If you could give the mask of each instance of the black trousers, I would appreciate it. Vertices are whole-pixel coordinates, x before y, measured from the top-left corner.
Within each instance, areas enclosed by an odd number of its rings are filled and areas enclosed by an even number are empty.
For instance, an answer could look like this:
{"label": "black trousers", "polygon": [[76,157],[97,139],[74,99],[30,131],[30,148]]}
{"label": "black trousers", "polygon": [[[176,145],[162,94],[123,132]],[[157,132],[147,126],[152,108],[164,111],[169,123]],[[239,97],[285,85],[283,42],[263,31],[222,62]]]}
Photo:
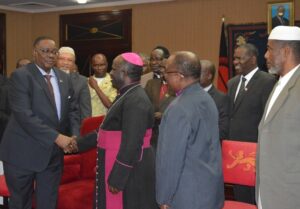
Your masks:
{"label": "black trousers", "polygon": [[58,189],[61,177],[63,165],[63,156],[61,152],[57,146],[54,146],[51,158],[47,167],[43,171],[37,172],[31,171],[11,164],[3,161],[4,173],[5,177],[8,188],[11,195],[10,197],[9,206],[10,209],[32,209],[33,192],[34,193],[36,204],[36,209],[54,209],[56,208]]}
{"label": "black trousers", "polygon": [[234,199],[238,201],[247,203],[252,204],[256,204],[255,201],[255,187],[243,186],[238,185],[234,185],[233,189],[234,193]]}

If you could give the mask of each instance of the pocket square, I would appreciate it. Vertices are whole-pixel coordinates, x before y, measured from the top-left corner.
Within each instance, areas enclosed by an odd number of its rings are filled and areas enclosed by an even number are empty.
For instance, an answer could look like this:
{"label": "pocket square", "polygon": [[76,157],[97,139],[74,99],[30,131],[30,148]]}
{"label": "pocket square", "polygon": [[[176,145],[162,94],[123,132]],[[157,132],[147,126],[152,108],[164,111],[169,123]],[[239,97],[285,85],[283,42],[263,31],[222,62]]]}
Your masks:
{"label": "pocket square", "polygon": [[72,97],[69,95],[68,98],[69,99]]}

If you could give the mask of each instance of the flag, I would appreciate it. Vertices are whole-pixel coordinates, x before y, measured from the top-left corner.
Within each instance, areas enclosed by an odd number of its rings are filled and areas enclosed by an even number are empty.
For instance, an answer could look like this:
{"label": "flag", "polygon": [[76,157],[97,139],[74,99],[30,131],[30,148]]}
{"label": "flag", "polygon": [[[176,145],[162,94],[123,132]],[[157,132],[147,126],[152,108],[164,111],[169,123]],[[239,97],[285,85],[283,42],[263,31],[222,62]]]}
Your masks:
{"label": "flag", "polygon": [[225,33],[225,22],[223,17],[222,21],[221,36],[220,41],[219,58],[218,77],[217,86],[219,90],[225,93],[227,92],[227,85],[226,85],[229,78],[228,58],[227,47]]}

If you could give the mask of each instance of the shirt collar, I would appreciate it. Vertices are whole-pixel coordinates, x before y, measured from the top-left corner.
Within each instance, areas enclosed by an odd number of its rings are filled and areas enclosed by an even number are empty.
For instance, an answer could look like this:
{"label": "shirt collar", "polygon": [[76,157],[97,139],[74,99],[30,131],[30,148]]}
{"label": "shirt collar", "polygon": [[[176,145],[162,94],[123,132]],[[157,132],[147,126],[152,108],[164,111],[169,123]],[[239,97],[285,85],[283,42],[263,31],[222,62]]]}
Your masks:
{"label": "shirt collar", "polygon": [[210,85],[202,89],[205,89],[203,90],[207,92],[212,88],[212,84],[210,84]]}
{"label": "shirt collar", "polygon": [[249,72],[247,75],[243,76],[241,76],[241,78],[242,80],[242,77],[245,77],[246,78],[246,82],[249,82],[256,72],[259,70],[257,66],[256,68]]}
{"label": "shirt collar", "polygon": [[139,80],[138,82],[135,82],[130,84],[123,87],[119,90],[120,95],[124,94],[124,93],[132,87],[140,84]]}
{"label": "shirt collar", "polygon": [[39,70],[43,76],[46,75],[51,75],[52,77],[56,77],[55,73],[54,72],[53,68],[51,68],[49,74],[47,73],[41,68],[37,65],[36,65]]}
{"label": "shirt collar", "polygon": [[300,65],[300,64],[298,65],[291,70],[286,74],[284,76],[280,76],[278,83],[282,85],[282,84],[285,85],[290,79],[299,67]]}

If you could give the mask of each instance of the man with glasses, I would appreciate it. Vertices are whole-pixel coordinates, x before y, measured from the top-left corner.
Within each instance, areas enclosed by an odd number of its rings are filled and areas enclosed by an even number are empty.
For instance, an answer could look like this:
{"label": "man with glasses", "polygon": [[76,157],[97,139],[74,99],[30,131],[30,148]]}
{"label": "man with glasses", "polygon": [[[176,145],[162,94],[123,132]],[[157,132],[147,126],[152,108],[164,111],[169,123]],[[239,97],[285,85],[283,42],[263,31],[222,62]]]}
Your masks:
{"label": "man with glasses", "polygon": [[[241,72],[241,74],[236,76],[228,81],[229,111],[229,134],[228,138],[231,140],[253,142],[257,142],[258,132],[258,126],[264,110],[266,102],[273,87],[276,81],[273,76],[259,69],[257,65],[257,61],[258,53],[257,49],[254,45],[247,43],[249,44],[242,45],[235,49],[233,62],[235,69]],[[255,202],[255,192],[253,187],[239,186],[234,186],[234,196],[236,200],[254,204]]]}
{"label": "man with glasses", "polygon": [[175,97],[175,92],[170,87],[167,83],[163,74],[164,74],[167,59],[163,59],[161,63],[160,62],[159,70],[160,78],[152,79],[148,81],[146,85],[145,90],[149,98],[153,105],[154,109],[154,115],[155,121],[152,134],[151,145],[153,146],[154,150],[156,150],[157,142],[159,131],[159,125],[163,114],[166,109]]}
{"label": "man with glasses", "polygon": [[[34,63],[22,67],[13,72],[10,79],[9,88],[9,100],[12,113],[0,146],[0,158],[3,162],[6,181],[10,194],[9,207],[13,209],[32,209],[32,194],[35,193],[37,209],[55,209],[56,207],[58,188],[63,167],[63,151],[69,152],[71,144],[72,138],[66,135],[69,131],[74,135],[79,135],[79,122],[77,106],[73,97],[73,91],[70,79],[65,73],[52,67],[56,64],[58,50],[53,39],[46,37],[39,37],[34,41],[33,48]],[[69,124],[71,124],[71,130],[68,130]]]}
{"label": "man with glasses", "polygon": [[219,139],[218,122],[218,112],[215,104],[212,98],[201,88],[199,83],[201,66],[198,58],[193,52],[177,52],[169,57],[164,75],[169,85],[176,91],[177,95],[164,114],[160,126],[160,132],[158,142],[156,161],[156,198],[161,209],[190,209],[194,208],[201,209],[222,209],[224,200],[224,191],[221,160],[221,152]]}

